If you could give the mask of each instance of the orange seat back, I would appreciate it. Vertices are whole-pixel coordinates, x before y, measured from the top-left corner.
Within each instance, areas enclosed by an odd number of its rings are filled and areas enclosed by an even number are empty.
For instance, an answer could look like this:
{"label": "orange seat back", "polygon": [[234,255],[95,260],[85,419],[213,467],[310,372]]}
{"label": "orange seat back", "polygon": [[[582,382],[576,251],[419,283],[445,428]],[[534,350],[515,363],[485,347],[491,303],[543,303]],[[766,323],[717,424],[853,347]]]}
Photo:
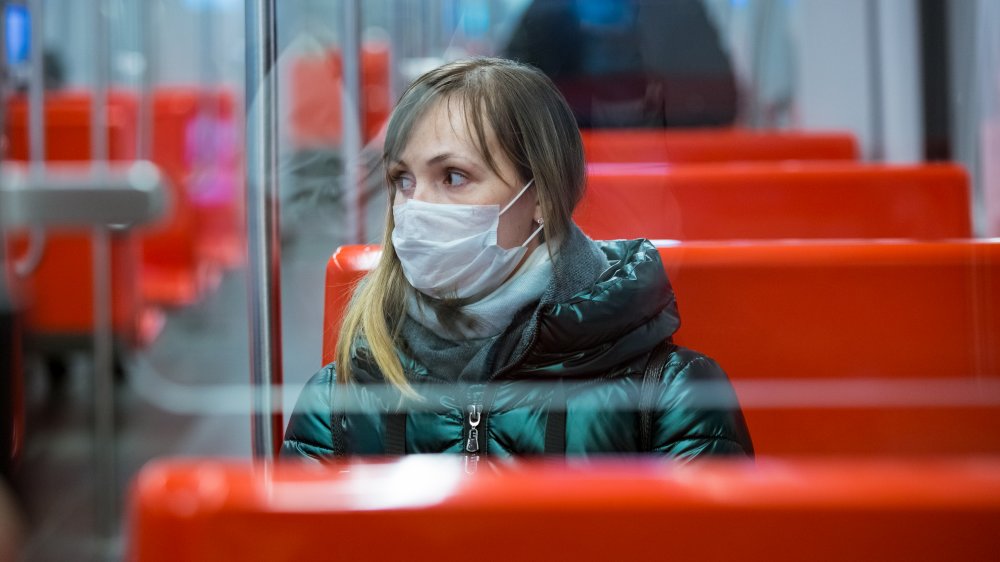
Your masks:
{"label": "orange seat back", "polygon": [[[138,282],[141,278],[140,291],[145,302],[172,305],[185,304],[194,300],[198,292],[193,280],[199,267],[197,254],[198,218],[194,212],[188,188],[190,169],[184,158],[185,136],[188,122],[198,109],[197,98],[190,95],[184,104],[158,93],[154,97],[154,134],[151,158],[169,179],[169,209],[159,221],[141,228],[141,253],[135,256],[142,263],[133,273]],[[46,127],[46,157],[47,161],[90,160],[90,123],[92,94],[86,91],[48,92],[45,99]],[[138,98],[130,91],[114,90],[109,93],[107,100],[109,155],[110,160],[131,160],[135,158],[138,111]],[[27,99],[20,97],[11,102],[12,119],[9,127],[12,139],[11,156],[15,159],[27,159]]]}
{"label": "orange seat back", "polygon": [[[68,90],[55,92],[46,92],[44,116],[46,125],[45,155],[48,161],[89,161],[91,157],[91,95],[89,91]],[[107,155],[110,160],[131,160],[135,158],[137,106],[133,98],[119,91],[113,91],[108,94],[105,118],[107,126],[106,132],[108,141]],[[29,160],[28,131],[28,98],[19,94],[7,102],[6,126],[9,145],[4,157],[13,160]]]}
{"label": "orange seat back", "polygon": [[[342,82],[342,63],[340,50],[330,50],[320,54],[301,57],[292,64],[291,73],[290,101],[291,111],[290,134],[294,145],[301,147],[327,147],[340,145],[342,132],[341,101],[343,87]],[[389,89],[389,51],[387,45],[374,42],[363,45],[361,60],[362,114],[361,131],[366,140],[373,139],[387,120],[392,108]]]}
{"label": "orange seat back", "polygon": [[666,162],[671,164],[741,161],[818,160],[856,160],[858,156],[857,142],[850,133],[776,132],[733,129],[718,129],[664,130],[660,129],[618,130],[581,130],[585,154],[588,162]]}
{"label": "orange seat back", "polygon": [[676,167],[635,165],[591,166],[587,188],[574,217],[581,228],[594,239],[636,238],[694,240],[806,238],[966,238],[972,236],[968,176],[959,165],[895,166],[859,166],[855,164],[814,163]]}
{"label": "orange seat back", "polygon": [[[1000,376],[1000,242],[986,241],[912,242],[819,241],[815,242],[686,243],[659,248],[678,300],[683,323],[678,340],[720,360],[731,373],[746,377],[803,377],[884,376],[893,377]],[[323,362],[332,361],[340,320],[357,282],[379,260],[379,246],[341,246],[329,260],[326,275]]]}
{"label": "orange seat back", "polygon": [[[1000,393],[994,383],[1000,378],[1000,243],[980,241],[926,243],[833,241],[805,243],[764,242],[751,244],[689,243],[659,249],[675,290],[683,324],[675,339],[718,360],[736,385],[756,447],[762,454],[897,454],[1000,453]],[[752,384],[770,379],[791,381],[793,388],[772,391]],[[784,390],[793,393],[787,406],[773,392]],[[809,396],[795,396],[795,387],[805,390]],[[944,385],[939,397],[930,389]],[[822,389],[833,382],[829,393]]]}
{"label": "orange seat back", "polygon": [[572,464],[525,462],[479,470],[474,476],[463,473],[462,459],[451,456],[423,456],[383,464],[279,465],[270,471],[237,461],[187,460],[158,461],[143,468],[132,487],[127,560],[149,562],[172,560],[251,560],[294,561],[319,557],[334,560],[389,560],[438,561],[447,549],[463,545],[478,558],[510,560],[631,560],[667,558],[682,560],[990,560],[995,558],[1000,527],[1000,462],[995,459],[924,462],[857,461],[675,464],[667,462],[623,460]]}
{"label": "orange seat back", "polygon": [[[88,229],[51,229],[46,232],[44,252],[38,266],[24,282],[22,289],[29,302],[25,315],[27,329],[32,333],[58,337],[88,335],[93,330],[93,301],[91,233]],[[150,340],[158,329],[157,313],[141,305],[136,281],[139,267],[138,241],[132,236],[115,236],[111,247],[113,312],[112,318],[115,334],[121,339],[132,344],[140,344]],[[46,161],[85,161],[91,159],[91,96],[89,92],[67,91],[46,94]],[[106,107],[108,158],[113,161],[134,160],[137,107],[133,99],[119,92],[110,92]],[[28,160],[28,105],[26,97],[18,96],[8,102],[9,119],[6,124],[9,143],[7,157],[13,160]],[[8,250],[15,259],[24,254],[28,245],[26,233],[12,233]]]}

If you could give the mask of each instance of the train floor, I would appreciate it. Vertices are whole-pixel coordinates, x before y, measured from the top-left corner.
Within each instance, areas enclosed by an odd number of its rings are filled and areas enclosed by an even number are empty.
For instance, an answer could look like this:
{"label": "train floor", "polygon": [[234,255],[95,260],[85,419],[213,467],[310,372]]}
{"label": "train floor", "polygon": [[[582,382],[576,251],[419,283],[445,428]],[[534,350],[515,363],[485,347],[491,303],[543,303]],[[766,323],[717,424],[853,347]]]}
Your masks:
{"label": "train floor", "polygon": [[[218,288],[194,307],[169,312],[163,332],[150,347],[133,354],[125,380],[116,385],[115,486],[111,490],[99,488],[94,432],[92,370],[89,355],[73,355],[64,385],[54,390],[39,360],[29,361],[26,375],[28,427],[16,492],[24,509],[27,531],[25,561],[121,560],[127,536],[126,500],[129,483],[145,463],[157,457],[172,455],[251,458],[248,309],[246,268],[227,273]],[[286,417],[305,380],[320,367],[323,276],[327,257],[337,242],[327,237],[298,237],[282,251],[283,359],[285,379],[283,395]],[[113,494],[116,515],[110,529],[102,531],[99,500]]]}

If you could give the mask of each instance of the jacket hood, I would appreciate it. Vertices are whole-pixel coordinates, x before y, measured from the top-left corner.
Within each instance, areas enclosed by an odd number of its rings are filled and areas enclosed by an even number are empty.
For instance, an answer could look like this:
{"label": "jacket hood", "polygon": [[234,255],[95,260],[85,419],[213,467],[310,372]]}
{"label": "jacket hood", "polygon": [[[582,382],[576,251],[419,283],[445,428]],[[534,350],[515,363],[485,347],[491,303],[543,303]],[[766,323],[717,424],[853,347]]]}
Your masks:
{"label": "jacket hood", "polygon": [[[553,285],[578,286],[572,294],[554,289],[543,297],[537,312],[536,322],[525,331],[535,330],[535,340],[516,369],[521,373],[565,377],[582,377],[607,372],[631,358],[646,354],[657,344],[672,336],[680,325],[675,297],[656,248],[646,239],[593,242],[574,226],[561,248],[555,266]],[[582,270],[599,271],[595,279],[588,280],[574,271]]]}

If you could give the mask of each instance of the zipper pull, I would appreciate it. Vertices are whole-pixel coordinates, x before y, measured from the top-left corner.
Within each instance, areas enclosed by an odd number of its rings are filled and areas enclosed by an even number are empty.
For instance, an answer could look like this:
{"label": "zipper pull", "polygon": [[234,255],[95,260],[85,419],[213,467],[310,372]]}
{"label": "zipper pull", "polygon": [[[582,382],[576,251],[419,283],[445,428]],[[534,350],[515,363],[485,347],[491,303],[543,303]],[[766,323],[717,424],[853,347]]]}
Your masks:
{"label": "zipper pull", "polygon": [[469,419],[468,417],[470,427],[466,447],[466,451],[470,453],[475,453],[479,451],[478,431],[477,427],[481,420],[481,406],[477,405],[470,405],[469,408]]}
{"label": "zipper pull", "polygon": [[467,452],[473,453],[478,452],[479,448],[478,437],[478,431],[476,428],[472,428],[469,433],[466,448]]}
{"label": "zipper pull", "polygon": [[466,455],[465,458],[465,473],[471,475],[477,473],[478,467],[479,455]]}

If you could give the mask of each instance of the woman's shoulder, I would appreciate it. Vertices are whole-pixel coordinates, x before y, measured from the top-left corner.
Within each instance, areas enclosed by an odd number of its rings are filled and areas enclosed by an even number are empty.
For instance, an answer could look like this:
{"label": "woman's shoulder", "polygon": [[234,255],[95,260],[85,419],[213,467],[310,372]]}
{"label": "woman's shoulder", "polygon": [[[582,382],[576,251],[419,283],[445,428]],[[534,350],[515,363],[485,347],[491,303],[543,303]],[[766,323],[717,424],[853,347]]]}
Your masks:
{"label": "woman's shoulder", "polygon": [[653,429],[655,449],[683,458],[699,456],[703,454],[732,454],[753,456],[753,446],[737,396],[724,370],[714,359],[697,351],[680,346],[673,346],[663,366],[659,391],[651,396],[654,410],[660,412]]}
{"label": "woman's shoulder", "polygon": [[720,365],[712,358],[698,351],[681,346],[674,345],[671,349],[667,358],[662,374],[665,380],[669,381],[678,378],[693,380],[699,380],[728,379]]}
{"label": "woman's shoulder", "polygon": [[603,254],[606,259],[611,263],[620,262],[628,262],[636,260],[646,260],[659,262],[660,258],[656,246],[649,240],[645,238],[630,239],[594,240],[593,243]]}
{"label": "woman's shoulder", "polygon": [[336,381],[336,366],[335,362],[331,362],[312,375],[306,384],[307,386],[314,385],[328,386]]}
{"label": "woman's shoulder", "polygon": [[333,439],[330,415],[333,389],[336,378],[335,363],[330,363],[311,376],[300,393],[285,433],[281,456],[314,459],[333,455],[336,449]]}
{"label": "woman's shoulder", "polygon": [[296,410],[302,410],[303,405],[308,412],[310,406],[314,406],[322,405],[321,409],[325,409],[331,400],[331,393],[336,382],[336,364],[332,362],[323,367],[311,376],[305,384],[300,394]]}
{"label": "woman's shoulder", "polygon": [[666,342],[652,349],[645,358],[644,379],[646,387],[655,389],[655,402],[668,403],[678,400],[696,408],[711,407],[717,399],[724,402],[723,406],[734,406],[735,395],[729,377],[719,363],[712,358],[698,351],[671,343]]}

